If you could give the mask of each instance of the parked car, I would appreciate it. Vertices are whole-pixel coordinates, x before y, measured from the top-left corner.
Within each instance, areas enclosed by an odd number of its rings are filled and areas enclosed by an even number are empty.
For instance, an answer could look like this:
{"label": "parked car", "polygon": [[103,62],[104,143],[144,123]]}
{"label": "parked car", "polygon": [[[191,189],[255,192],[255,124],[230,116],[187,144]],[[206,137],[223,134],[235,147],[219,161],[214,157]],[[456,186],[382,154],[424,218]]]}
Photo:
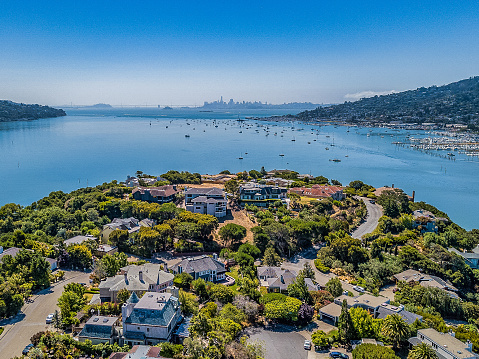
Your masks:
{"label": "parked car", "polygon": [[330,358],[336,358],[345,359],[349,359],[349,356],[346,354],[339,352],[332,352],[329,354]]}
{"label": "parked car", "polygon": [[311,341],[307,340],[306,340],[304,342],[304,349],[306,350],[310,350],[312,346]]}
{"label": "parked car", "polygon": [[363,287],[359,286],[353,286],[353,289],[361,293],[364,293],[365,291],[365,289]]}
{"label": "parked car", "polygon": [[30,343],[31,344],[29,344],[23,349],[22,354],[24,355],[28,355],[29,351],[34,347],[34,345]]}
{"label": "parked car", "polygon": [[53,322],[54,314],[53,313],[49,314],[46,318],[46,324],[51,324]]}
{"label": "parked car", "polygon": [[342,294],[345,295],[349,295],[349,291],[345,290],[345,292],[344,290]]}

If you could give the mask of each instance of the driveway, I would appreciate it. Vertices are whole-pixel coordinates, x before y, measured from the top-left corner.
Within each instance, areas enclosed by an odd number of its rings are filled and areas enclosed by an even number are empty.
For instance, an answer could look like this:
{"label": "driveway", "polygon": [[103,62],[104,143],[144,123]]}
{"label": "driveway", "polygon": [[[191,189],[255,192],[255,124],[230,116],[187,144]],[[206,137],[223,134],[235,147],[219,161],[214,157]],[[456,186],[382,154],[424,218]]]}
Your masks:
{"label": "driveway", "polygon": [[0,337],[0,349],[1,357],[6,359],[21,355],[23,348],[30,343],[30,339],[35,333],[49,329],[50,325],[45,324],[45,320],[47,315],[54,312],[57,307],[57,301],[63,292],[63,288],[66,284],[74,282],[88,283],[90,273],[71,271],[64,274],[66,279],[32,296],[33,302],[27,303],[23,306],[20,313],[14,318],[0,322],[0,326],[5,327],[5,331]]}
{"label": "driveway", "polygon": [[377,204],[372,204],[368,198],[362,197],[357,197],[365,203],[367,211],[367,216],[365,221],[355,230],[350,234],[354,238],[360,239],[364,235],[372,232],[377,228],[379,218],[382,216],[382,207]]}
{"label": "driveway", "polygon": [[263,343],[265,351],[265,359],[307,359],[309,351],[305,350],[303,347],[305,338],[297,332],[295,328],[287,325],[271,325],[265,328],[263,327],[250,327],[245,330],[245,334],[253,341],[259,341]]}

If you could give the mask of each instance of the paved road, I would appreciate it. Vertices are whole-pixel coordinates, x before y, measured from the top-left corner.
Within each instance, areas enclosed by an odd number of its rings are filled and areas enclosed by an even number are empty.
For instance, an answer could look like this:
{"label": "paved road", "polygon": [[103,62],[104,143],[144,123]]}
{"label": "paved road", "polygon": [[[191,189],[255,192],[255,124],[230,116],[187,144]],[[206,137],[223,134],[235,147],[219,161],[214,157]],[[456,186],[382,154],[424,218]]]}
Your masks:
{"label": "paved road", "polygon": [[356,230],[352,232],[351,237],[359,239],[364,235],[373,232],[377,226],[379,218],[382,216],[382,208],[377,204],[372,204],[369,199],[363,197],[359,197],[365,204],[367,209],[368,215],[367,213],[366,221],[359,226]]}
{"label": "paved road", "polygon": [[89,273],[77,272],[66,272],[64,281],[57,283],[53,286],[40,292],[32,297],[34,301],[23,306],[21,312],[12,320],[0,322],[0,326],[5,326],[5,331],[0,337],[0,358],[6,359],[21,355],[23,348],[30,343],[30,338],[37,332],[48,329],[50,326],[45,324],[46,316],[58,309],[56,305],[65,285],[73,282],[88,283]]}

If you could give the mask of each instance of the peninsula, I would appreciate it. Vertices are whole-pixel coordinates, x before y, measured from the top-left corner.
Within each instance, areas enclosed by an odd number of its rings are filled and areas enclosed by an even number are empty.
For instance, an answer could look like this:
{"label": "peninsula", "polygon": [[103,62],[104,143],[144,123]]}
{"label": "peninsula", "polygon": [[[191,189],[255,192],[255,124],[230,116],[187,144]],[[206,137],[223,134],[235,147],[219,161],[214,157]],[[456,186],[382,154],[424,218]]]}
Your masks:
{"label": "peninsula", "polygon": [[66,113],[61,109],[56,109],[48,106],[44,106],[36,104],[30,104],[16,103],[11,101],[5,100],[0,100],[0,122],[16,121],[23,120],[34,120],[44,118],[50,118],[55,117],[66,116]]}

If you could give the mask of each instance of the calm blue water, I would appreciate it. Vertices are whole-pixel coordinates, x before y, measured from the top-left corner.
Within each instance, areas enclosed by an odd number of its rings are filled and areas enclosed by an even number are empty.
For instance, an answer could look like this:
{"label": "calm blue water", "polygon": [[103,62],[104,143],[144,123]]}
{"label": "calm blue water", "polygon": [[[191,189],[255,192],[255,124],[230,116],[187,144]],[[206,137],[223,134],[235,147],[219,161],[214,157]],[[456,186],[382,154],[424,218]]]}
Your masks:
{"label": "calm blue water", "polygon": [[[56,190],[70,191],[88,185],[93,186],[113,179],[124,180],[128,174],[132,175],[138,170],[151,174],[160,174],[172,169],[212,174],[227,169],[233,172],[255,169],[290,169],[336,179],[347,185],[351,180],[359,179],[376,187],[393,184],[411,194],[415,189],[417,201],[424,200],[447,212],[454,221],[468,229],[479,227],[476,214],[479,210],[479,162],[460,155],[453,161],[398,147],[390,142],[402,140],[408,132],[376,129],[368,136],[369,130],[341,127],[247,121],[237,122],[238,112],[200,112],[196,110],[123,109],[106,110],[70,110],[67,117],[34,121],[0,123],[0,171],[2,182],[0,189],[0,205],[12,202],[27,205]],[[240,113],[241,117],[285,114],[289,111],[256,110]],[[413,130],[409,135],[420,136],[426,134]],[[342,161],[338,163],[329,160],[338,158]]]}

